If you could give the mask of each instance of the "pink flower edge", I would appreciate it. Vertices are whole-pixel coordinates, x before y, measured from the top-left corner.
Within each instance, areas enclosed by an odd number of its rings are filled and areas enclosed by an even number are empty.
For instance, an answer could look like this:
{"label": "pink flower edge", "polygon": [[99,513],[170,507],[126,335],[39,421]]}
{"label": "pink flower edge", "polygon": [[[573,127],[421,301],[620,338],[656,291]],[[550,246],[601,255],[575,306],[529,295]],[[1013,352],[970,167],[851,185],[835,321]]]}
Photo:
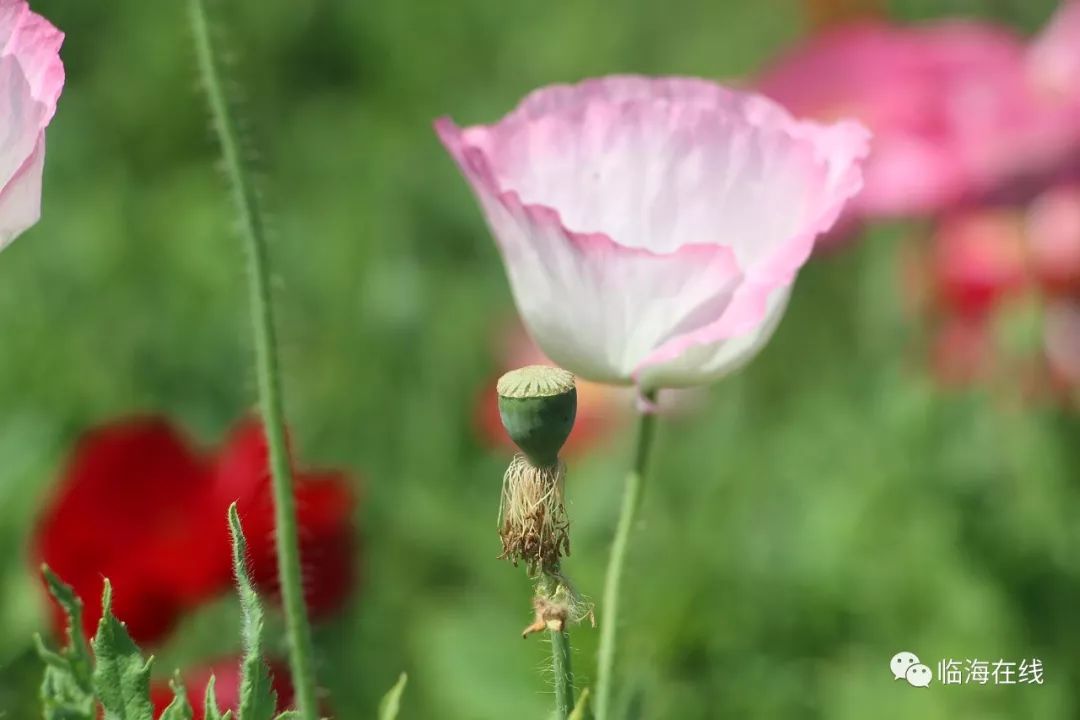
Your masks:
{"label": "pink flower edge", "polygon": [[[767,323],[770,296],[786,292],[813,249],[815,240],[837,221],[845,203],[862,188],[861,160],[869,153],[870,131],[855,121],[842,121],[829,125],[795,119],[778,104],[760,95],[732,91],[704,79],[672,77],[613,76],[586,80],[575,85],[554,85],[534,91],[498,123],[460,128],[447,116],[434,121],[436,133],[462,170],[492,222],[492,201],[512,216],[521,217],[580,248],[599,245],[616,254],[668,257],[690,253],[726,256],[717,282],[730,282],[733,275],[743,279],[730,304],[716,321],[665,341],[636,366],[631,376],[636,383],[646,369],[674,360],[694,346],[714,344],[750,332]],[[515,190],[501,187],[489,163],[487,152],[520,126],[550,114],[572,114],[591,102],[628,103],[637,100],[669,100],[728,112],[743,123],[785,134],[808,148],[811,161],[827,168],[816,214],[765,263],[749,272],[740,267],[730,246],[707,244],[683,245],[668,253],[622,245],[606,233],[571,230],[553,206],[523,202]],[[496,241],[505,252],[502,239],[495,233]]]}
{"label": "pink flower edge", "polygon": [[435,121],[435,129],[440,139],[452,155],[483,202],[487,198],[496,199],[501,207],[512,215],[526,217],[536,226],[554,230],[580,249],[598,248],[626,254],[656,257],[669,256],[685,252],[693,254],[722,255],[730,258],[730,267],[737,272],[737,264],[730,248],[706,244],[686,245],[671,253],[658,252],[645,248],[635,248],[622,245],[603,232],[582,232],[569,229],[557,209],[547,205],[522,201],[517,191],[510,189],[501,189],[496,180],[481,149],[468,145],[464,140],[464,131],[448,117],[441,117]]}
{"label": "pink flower edge", "polygon": [[59,53],[65,35],[43,17],[33,12],[25,0],[0,0],[0,38],[5,38],[1,54],[14,56],[19,63],[30,87],[33,98],[47,107],[42,121],[42,129],[50,122],[65,81],[65,71]]}
{"label": "pink flower edge", "polygon": [[721,317],[713,323],[669,340],[644,359],[634,373],[635,379],[648,369],[674,360],[695,346],[710,345],[753,332],[769,320],[769,302],[775,295],[787,291],[794,282],[796,273],[808,258],[818,237],[830,229],[838,220],[846,202],[857,195],[862,187],[862,174],[858,163],[869,154],[870,133],[857,122],[844,121],[831,126],[822,126],[815,123],[804,123],[801,132],[816,134],[820,142],[817,146],[820,152],[848,156],[850,161],[837,179],[832,202],[825,203],[817,217],[788,243],[787,248],[767,271],[747,278]]}

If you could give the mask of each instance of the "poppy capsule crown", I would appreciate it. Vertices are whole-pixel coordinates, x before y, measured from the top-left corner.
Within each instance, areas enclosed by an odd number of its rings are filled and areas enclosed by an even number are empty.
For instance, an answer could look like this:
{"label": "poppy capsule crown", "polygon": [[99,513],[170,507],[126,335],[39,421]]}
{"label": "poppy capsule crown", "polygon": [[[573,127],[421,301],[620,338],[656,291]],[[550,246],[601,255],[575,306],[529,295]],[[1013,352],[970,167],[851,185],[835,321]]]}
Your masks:
{"label": "poppy capsule crown", "polygon": [[550,467],[558,463],[558,455],[572,430],[576,414],[577,394],[573,374],[560,368],[538,365],[532,365],[508,372],[499,379],[497,386],[501,421],[509,436],[535,467]]}
{"label": "poppy capsule crown", "polygon": [[558,368],[533,364],[502,375],[497,384],[501,420],[508,434],[522,452],[516,455],[504,475],[498,526],[503,548],[500,557],[509,559],[516,565],[523,560],[532,574],[538,571],[557,572],[561,557],[569,554],[569,524],[563,500],[565,465],[559,458],[559,452],[571,432],[576,414],[576,390],[573,374]]}

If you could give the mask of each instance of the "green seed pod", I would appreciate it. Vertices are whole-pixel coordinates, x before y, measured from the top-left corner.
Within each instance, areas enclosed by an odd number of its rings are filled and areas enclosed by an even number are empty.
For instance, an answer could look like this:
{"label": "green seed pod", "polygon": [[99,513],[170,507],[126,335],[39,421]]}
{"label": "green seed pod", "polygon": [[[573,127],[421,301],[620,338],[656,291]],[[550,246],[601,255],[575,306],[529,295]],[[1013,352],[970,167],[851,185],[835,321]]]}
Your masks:
{"label": "green seed pod", "polygon": [[533,365],[514,370],[502,376],[497,383],[500,415],[504,427],[511,438],[536,467],[549,467],[558,464],[558,454],[570,433],[575,420],[577,397],[573,373],[558,368],[538,365]]}

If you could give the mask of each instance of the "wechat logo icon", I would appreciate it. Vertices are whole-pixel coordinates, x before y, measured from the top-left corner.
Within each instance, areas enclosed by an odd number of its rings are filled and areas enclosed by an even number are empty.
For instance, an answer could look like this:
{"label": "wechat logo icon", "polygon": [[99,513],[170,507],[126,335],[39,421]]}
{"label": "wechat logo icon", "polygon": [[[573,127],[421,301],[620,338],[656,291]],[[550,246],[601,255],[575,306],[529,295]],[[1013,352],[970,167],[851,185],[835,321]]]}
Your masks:
{"label": "wechat logo icon", "polygon": [[895,680],[906,680],[911,686],[924,688],[930,686],[933,676],[929,667],[921,663],[918,657],[914,653],[907,651],[901,651],[893,656],[890,661],[890,669]]}

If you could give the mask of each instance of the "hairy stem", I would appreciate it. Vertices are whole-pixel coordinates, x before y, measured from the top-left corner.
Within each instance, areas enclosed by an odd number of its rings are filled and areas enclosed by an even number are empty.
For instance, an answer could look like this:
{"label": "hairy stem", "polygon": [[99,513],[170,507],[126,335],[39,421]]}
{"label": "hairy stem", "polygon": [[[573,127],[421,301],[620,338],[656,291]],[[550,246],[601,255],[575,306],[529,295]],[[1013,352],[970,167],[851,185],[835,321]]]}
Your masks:
{"label": "hairy stem", "polygon": [[290,663],[298,710],[303,720],[316,720],[317,714],[311,633],[303,594],[293,482],[285,430],[280,372],[277,354],[270,286],[270,265],[263,221],[258,206],[256,192],[240,154],[237,130],[226,97],[203,0],[190,0],[191,21],[199,70],[206,90],[214,126],[218,137],[241,226],[241,233],[247,246],[250,299],[258,390],[269,453],[275,515],[278,566],[290,657]]}
{"label": "hairy stem", "polygon": [[[548,623],[552,655],[552,668],[556,705],[555,720],[565,720],[574,707],[574,680],[571,662],[571,648],[569,635],[565,628],[566,624],[576,619],[573,608],[569,606],[560,607],[562,629],[553,629],[552,625]],[[568,597],[567,592],[572,593],[561,573],[558,563],[543,569],[537,585],[537,602],[547,601],[558,602]],[[541,629],[544,622],[548,620],[542,604],[535,606],[537,610],[537,623]]]}
{"label": "hairy stem", "polygon": [[[642,412],[639,417],[634,463],[626,478],[622,502],[611,553],[606,572],[600,621],[600,634],[595,704],[596,720],[608,720],[611,712],[613,674],[615,659],[620,587],[630,538],[644,489],[644,479],[655,430],[655,415],[649,412]],[[656,399],[654,393],[645,397],[649,405]]]}
{"label": "hairy stem", "polygon": [[571,649],[569,635],[566,630],[549,630],[552,652],[552,667],[555,685],[556,717],[560,720],[565,720],[574,706],[574,694],[573,689],[574,681],[571,663]]}

